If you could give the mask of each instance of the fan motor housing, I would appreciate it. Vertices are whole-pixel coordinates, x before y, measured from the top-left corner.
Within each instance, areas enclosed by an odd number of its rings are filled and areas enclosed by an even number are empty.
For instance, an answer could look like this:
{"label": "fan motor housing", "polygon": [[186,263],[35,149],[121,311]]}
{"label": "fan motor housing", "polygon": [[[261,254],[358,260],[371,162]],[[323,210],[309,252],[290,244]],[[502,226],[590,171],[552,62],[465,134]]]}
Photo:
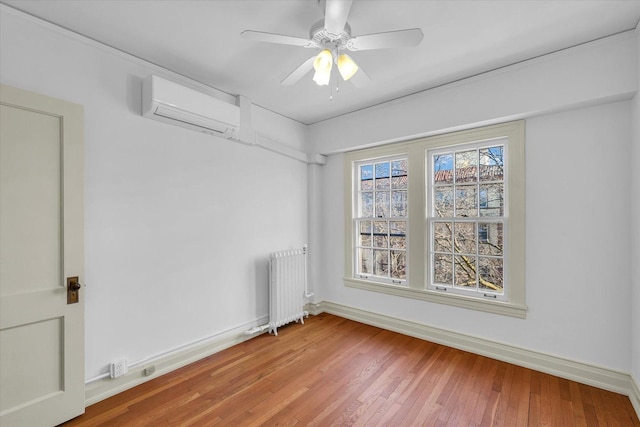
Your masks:
{"label": "fan motor housing", "polygon": [[351,30],[350,25],[346,23],[343,31],[337,35],[329,33],[324,26],[324,21],[322,20],[317,22],[311,27],[310,34],[310,39],[320,48],[335,48],[339,50],[345,50],[348,41],[351,37]]}

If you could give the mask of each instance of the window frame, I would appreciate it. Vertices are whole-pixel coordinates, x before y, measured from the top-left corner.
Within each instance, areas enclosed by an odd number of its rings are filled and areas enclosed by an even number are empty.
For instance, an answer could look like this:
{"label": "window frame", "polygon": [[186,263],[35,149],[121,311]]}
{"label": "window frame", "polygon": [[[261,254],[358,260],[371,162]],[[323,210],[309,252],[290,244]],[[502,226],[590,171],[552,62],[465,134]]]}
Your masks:
{"label": "window frame", "polygon": [[[527,309],[525,302],[525,122],[521,120],[506,123],[460,131],[347,152],[344,156],[345,245],[344,282],[346,286],[371,291],[521,318],[525,318]],[[427,174],[427,151],[447,147],[481,142],[505,138],[505,146],[507,166],[504,180],[506,193],[504,223],[504,267],[505,299],[501,301],[462,294],[449,293],[428,288],[426,279],[430,273],[429,264],[430,250],[429,243],[426,191],[429,181]],[[404,284],[383,283],[356,277],[354,267],[355,242],[354,221],[357,204],[354,192],[357,171],[354,166],[357,162],[379,158],[400,156],[406,154],[408,161],[408,202],[409,206],[407,222],[407,278]]]}

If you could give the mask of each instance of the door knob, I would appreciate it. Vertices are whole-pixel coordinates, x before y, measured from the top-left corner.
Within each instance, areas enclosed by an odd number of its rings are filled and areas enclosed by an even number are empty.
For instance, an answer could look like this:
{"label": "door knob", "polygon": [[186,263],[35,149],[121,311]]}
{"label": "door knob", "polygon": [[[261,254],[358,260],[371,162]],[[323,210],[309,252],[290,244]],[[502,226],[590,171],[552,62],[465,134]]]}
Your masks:
{"label": "door knob", "polygon": [[67,277],[67,304],[73,304],[79,302],[79,292],[78,292],[82,285],[79,282],[79,276]]}

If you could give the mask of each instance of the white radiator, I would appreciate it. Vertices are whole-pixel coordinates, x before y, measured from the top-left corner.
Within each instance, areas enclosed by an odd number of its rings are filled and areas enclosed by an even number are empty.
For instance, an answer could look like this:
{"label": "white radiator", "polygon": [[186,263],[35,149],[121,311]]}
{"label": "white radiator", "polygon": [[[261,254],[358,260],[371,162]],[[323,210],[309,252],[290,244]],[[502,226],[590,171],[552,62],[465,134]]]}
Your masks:
{"label": "white radiator", "polygon": [[270,331],[277,335],[277,328],[294,321],[303,321],[304,316],[309,314],[304,311],[307,278],[306,269],[306,246],[301,249],[277,252],[271,253],[269,262],[270,268],[270,315],[269,325]]}
{"label": "white radiator", "polygon": [[269,329],[273,334],[277,336],[277,328],[295,321],[304,322],[303,318],[309,314],[304,309],[305,299],[314,295],[307,291],[307,249],[305,245],[302,249],[283,251],[271,253],[269,260],[270,279],[269,324],[249,330],[246,334],[251,334]]}

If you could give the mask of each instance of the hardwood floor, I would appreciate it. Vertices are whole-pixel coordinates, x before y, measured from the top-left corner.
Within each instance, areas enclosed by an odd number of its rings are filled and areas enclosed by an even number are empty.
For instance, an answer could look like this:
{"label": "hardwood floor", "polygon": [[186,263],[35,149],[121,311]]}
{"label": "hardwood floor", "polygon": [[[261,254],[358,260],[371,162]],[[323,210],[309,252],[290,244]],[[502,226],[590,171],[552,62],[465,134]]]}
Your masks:
{"label": "hardwood floor", "polygon": [[627,397],[546,374],[326,314],[306,319],[305,325],[294,324],[280,329],[277,337],[265,334],[90,406],[84,415],[68,422],[64,426],[210,426],[296,425],[410,426],[640,426],[640,422]]}

